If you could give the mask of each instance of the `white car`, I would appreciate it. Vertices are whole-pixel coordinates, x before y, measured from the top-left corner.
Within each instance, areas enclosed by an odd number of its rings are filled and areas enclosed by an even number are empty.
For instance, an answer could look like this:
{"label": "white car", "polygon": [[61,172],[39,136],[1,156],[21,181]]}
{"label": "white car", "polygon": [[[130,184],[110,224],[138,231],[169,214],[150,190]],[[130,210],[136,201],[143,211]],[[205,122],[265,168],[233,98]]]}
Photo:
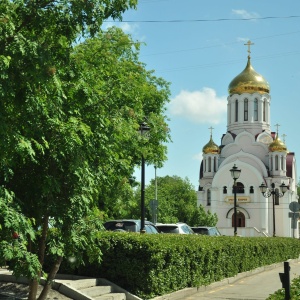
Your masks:
{"label": "white car", "polygon": [[165,233],[184,234],[194,234],[194,233],[190,226],[185,223],[177,223],[163,224],[157,223],[156,226],[161,232],[161,233]]}

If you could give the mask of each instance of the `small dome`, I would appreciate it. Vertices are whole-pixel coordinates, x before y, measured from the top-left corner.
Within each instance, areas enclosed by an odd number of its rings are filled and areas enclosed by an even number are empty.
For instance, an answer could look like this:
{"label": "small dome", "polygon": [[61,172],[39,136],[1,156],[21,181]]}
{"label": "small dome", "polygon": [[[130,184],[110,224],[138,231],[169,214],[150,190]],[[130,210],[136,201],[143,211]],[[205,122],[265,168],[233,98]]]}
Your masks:
{"label": "small dome", "polygon": [[220,152],[220,148],[213,142],[212,137],[210,137],[210,141],[203,147],[203,150],[202,150],[204,154],[219,154]]}
{"label": "small dome", "polygon": [[228,91],[230,95],[235,94],[251,93],[249,94],[257,93],[264,94],[270,92],[270,88],[269,83],[265,80],[263,76],[257,73],[253,68],[250,62],[250,56],[248,56],[248,60],[246,68],[238,75],[233,79],[229,85],[228,90]]}
{"label": "small dome", "polygon": [[288,152],[287,148],[284,142],[282,142],[278,137],[278,133],[276,137],[276,138],[269,146],[269,151],[272,152]]}

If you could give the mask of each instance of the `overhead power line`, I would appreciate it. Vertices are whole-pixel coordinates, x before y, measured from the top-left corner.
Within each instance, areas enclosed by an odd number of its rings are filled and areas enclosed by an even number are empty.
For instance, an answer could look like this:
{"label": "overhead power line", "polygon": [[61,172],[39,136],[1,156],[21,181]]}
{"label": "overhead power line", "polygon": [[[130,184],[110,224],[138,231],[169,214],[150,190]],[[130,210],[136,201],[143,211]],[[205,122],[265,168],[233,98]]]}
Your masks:
{"label": "overhead power line", "polygon": [[123,20],[115,20],[105,21],[103,22],[130,23],[179,23],[200,22],[214,22],[235,21],[246,21],[257,20],[278,19],[285,19],[300,18],[300,16],[294,15],[296,16],[274,16],[260,17],[240,18],[230,18],[210,19],[199,19],[183,20],[185,19],[179,20],[181,19],[173,20]]}

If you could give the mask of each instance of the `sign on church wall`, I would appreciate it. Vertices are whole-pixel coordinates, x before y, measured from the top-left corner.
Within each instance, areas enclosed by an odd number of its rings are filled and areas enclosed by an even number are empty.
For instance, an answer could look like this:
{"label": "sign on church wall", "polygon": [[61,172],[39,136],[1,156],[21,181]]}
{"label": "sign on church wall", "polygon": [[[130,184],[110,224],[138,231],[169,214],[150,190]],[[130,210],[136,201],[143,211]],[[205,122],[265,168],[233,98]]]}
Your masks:
{"label": "sign on church wall", "polygon": [[[251,202],[251,198],[248,196],[237,196],[237,203],[244,203]],[[233,204],[234,202],[234,196],[229,196],[225,197],[225,202],[230,203],[228,204]]]}

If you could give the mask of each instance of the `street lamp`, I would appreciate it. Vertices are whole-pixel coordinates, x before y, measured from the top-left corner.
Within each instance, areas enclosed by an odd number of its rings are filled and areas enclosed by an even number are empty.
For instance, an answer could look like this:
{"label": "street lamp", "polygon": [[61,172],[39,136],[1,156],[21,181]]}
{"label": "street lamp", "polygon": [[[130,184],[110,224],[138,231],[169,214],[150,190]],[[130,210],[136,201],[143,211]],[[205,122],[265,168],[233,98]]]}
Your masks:
{"label": "street lamp", "polygon": [[[145,233],[145,159],[143,153],[142,153],[141,172],[141,224],[140,233]],[[150,129],[150,128],[144,121],[142,124],[141,122],[139,129],[140,133],[142,136],[146,134]]]}
{"label": "street lamp", "polygon": [[234,236],[238,235],[237,234],[237,195],[236,197],[237,192],[236,185],[236,181],[239,177],[241,172],[241,170],[237,168],[235,164],[234,165],[231,170],[230,168],[231,175],[234,181]]}
{"label": "street lamp", "polygon": [[283,182],[280,186],[280,193],[275,187],[275,183],[272,183],[271,185],[271,189],[267,187],[264,183],[263,183],[259,186],[260,190],[264,196],[265,197],[270,197],[272,194],[273,208],[273,237],[277,236],[276,235],[275,224],[275,196],[279,197],[283,197],[284,193],[287,191],[288,187]]}

